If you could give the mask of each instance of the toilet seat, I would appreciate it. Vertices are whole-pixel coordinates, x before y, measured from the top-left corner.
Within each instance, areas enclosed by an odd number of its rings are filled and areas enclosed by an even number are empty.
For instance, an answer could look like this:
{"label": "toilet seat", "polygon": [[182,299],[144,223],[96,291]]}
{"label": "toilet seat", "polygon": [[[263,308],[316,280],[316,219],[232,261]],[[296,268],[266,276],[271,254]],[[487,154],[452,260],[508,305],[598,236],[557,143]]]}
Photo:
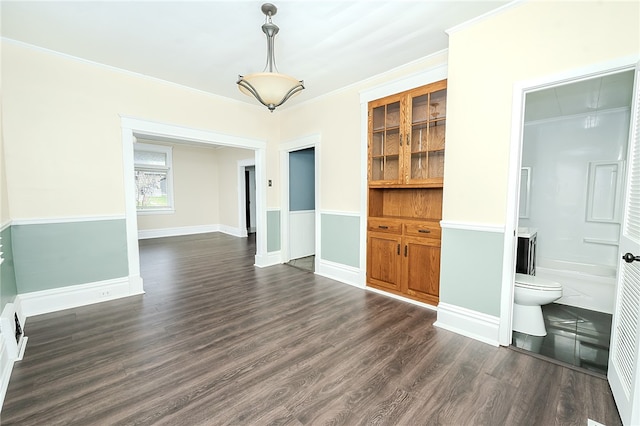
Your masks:
{"label": "toilet seat", "polygon": [[554,291],[561,290],[562,286],[557,282],[542,278],[526,274],[516,273],[515,276],[515,285],[519,287],[529,289],[541,291]]}

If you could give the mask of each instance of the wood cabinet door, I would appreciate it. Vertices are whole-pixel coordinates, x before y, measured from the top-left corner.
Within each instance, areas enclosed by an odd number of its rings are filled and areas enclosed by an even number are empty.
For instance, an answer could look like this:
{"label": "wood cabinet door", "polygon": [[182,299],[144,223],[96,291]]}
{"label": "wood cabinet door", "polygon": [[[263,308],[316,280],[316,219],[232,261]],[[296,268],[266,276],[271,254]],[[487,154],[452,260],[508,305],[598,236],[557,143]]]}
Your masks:
{"label": "wood cabinet door", "polygon": [[402,264],[400,252],[401,252],[401,236],[378,233],[369,233],[367,240],[368,251],[367,260],[367,280],[369,284],[385,288],[400,291],[401,269]]}
{"label": "wood cabinet door", "polygon": [[403,287],[402,291],[410,296],[424,300],[428,302],[437,304],[439,299],[440,265],[440,241],[435,239],[417,238],[405,237],[403,241]]}
{"label": "wood cabinet door", "polygon": [[445,131],[446,123],[446,80],[410,91],[408,101],[407,133],[404,162],[405,166],[405,181],[409,184],[431,184],[442,183],[444,168]]}
{"label": "wood cabinet door", "polygon": [[369,103],[369,120],[368,125],[369,129],[368,152],[369,161],[368,168],[368,179],[370,185],[383,185],[400,184],[404,181],[403,166],[403,139],[406,139],[404,127],[405,95],[395,95]]}

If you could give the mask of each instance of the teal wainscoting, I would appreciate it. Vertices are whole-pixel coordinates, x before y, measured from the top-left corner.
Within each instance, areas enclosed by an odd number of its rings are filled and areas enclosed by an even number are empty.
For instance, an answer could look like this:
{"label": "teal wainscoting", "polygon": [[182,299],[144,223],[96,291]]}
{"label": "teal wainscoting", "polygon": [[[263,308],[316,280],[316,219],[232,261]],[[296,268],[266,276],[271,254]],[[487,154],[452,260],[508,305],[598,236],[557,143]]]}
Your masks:
{"label": "teal wainscoting", "polygon": [[275,252],[281,250],[281,233],[280,210],[267,210],[267,252]]}
{"label": "teal wainscoting", "polygon": [[17,288],[20,294],[82,284],[91,283],[128,276],[128,265],[125,219],[114,219],[112,220],[100,220],[37,224],[21,224],[12,226],[13,250]]}
{"label": "teal wainscoting", "polygon": [[17,291],[12,244],[12,231],[10,226],[0,232],[3,256],[4,260],[0,267],[0,312],[3,311],[7,303],[13,303],[17,295]]}
{"label": "teal wainscoting", "polygon": [[321,213],[321,259],[357,268],[359,267],[360,253],[360,217],[356,216],[336,214]]}
{"label": "teal wainscoting", "polygon": [[500,315],[504,234],[500,232],[492,232],[447,228],[442,228],[440,302],[449,304],[496,317]]}

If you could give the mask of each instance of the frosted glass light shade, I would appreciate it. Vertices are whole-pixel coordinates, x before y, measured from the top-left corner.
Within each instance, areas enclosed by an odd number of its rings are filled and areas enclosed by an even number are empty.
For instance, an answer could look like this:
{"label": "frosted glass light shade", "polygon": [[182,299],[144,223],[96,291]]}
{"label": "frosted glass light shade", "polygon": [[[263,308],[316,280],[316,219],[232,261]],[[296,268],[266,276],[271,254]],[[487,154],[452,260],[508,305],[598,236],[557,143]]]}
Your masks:
{"label": "frosted glass light shade", "polygon": [[[272,109],[280,105],[290,97],[304,89],[303,83],[293,77],[284,74],[271,72],[261,72],[241,76],[238,82],[238,85],[241,92],[247,95],[256,97],[260,102]],[[244,84],[248,84],[249,88]]]}

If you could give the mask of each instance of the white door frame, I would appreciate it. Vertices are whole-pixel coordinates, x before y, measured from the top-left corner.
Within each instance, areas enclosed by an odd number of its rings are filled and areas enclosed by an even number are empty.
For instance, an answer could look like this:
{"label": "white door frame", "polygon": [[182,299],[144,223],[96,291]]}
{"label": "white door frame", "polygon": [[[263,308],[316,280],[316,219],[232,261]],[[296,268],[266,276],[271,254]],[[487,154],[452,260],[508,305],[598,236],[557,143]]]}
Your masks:
{"label": "white door frame", "polygon": [[320,211],[319,207],[320,203],[319,199],[320,191],[320,146],[321,138],[319,134],[316,134],[283,143],[279,145],[280,157],[281,181],[281,204],[282,208],[281,221],[281,256],[284,263],[290,261],[289,232],[289,153],[295,151],[310,148],[314,148],[314,154],[315,174],[314,178],[315,190],[315,261],[314,270],[316,270],[320,255]]}
{"label": "white door frame", "polygon": [[223,146],[255,150],[257,223],[255,266],[268,266],[267,257],[265,232],[267,228],[266,223],[266,141],[223,134],[210,131],[190,128],[171,124],[155,122],[127,116],[121,116],[125,205],[126,228],[130,287],[130,294],[139,294],[143,292],[143,281],[140,275],[140,266],[138,242],[138,232],[134,185],[134,157],[133,153],[134,141],[136,137],[163,140],[179,143],[184,143]]}
{"label": "white door frame", "polygon": [[634,55],[577,69],[532,80],[516,82],[513,89],[512,120],[508,183],[504,241],[499,333],[499,344],[505,346],[511,345],[513,298],[513,283],[515,271],[515,267],[519,198],[520,176],[524,123],[524,106],[526,94],[532,92],[552,87],[635,69],[635,65],[640,56]]}
{"label": "white door frame", "polygon": [[[246,198],[248,194],[246,194],[246,180],[245,171],[247,167],[255,166],[255,159],[247,159],[243,160],[238,160],[238,222],[241,236],[246,237],[248,236],[246,220]],[[256,193],[257,191],[257,184],[256,186]]]}

